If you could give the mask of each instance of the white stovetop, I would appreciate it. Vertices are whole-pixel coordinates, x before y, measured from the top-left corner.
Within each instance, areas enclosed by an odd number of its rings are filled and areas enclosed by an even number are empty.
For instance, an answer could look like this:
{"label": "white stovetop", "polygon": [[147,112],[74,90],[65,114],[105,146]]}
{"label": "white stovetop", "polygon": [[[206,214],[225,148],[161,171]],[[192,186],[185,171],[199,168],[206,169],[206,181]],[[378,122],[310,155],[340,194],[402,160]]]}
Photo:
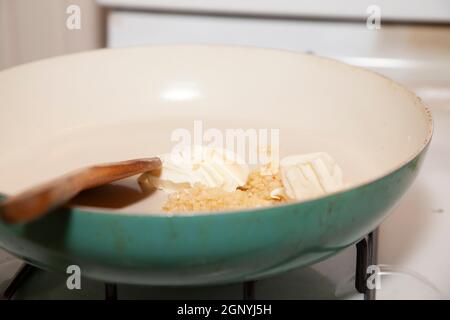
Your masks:
{"label": "white stovetop", "polygon": [[[383,275],[381,283],[382,289],[377,291],[377,299],[450,298],[450,256],[448,249],[450,233],[450,86],[428,88],[419,86],[412,88],[421,95],[432,110],[434,118],[435,132],[425,163],[416,181],[399,205],[381,226],[379,240],[379,263],[385,264],[399,272],[392,275]],[[361,295],[357,294],[353,288],[355,252],[354,248],[349,248],[342,253],[330,259],[308,268],[298,269],[276,277],[258,282],[256,289],[256,297],[264,299],[308,299],[321,298],[332,299],[337,298],[360,299]],[[82,291],[77,292],[66,290],[64,275],[52,275],[42,272],[35,275],[19,293],[18,298],[87,298],[102,299],[105,292],[101,283],[85,280]],[[158,288],[139,288],[128,286],[119,286],[119,297],[136,298],[240,298],[242,294],[241,285],[230,285],[213,288],[166,289]],[[4,288],[21,262],[0,251],[0,290]]]}
{"label": "white stovetop", "polygon": [[[395,210],[382,225],[380,234],[379,249],[379,263],[389,264],[405,272],[415,272],[427,279],[439,289],[441,297],[450,298],[450,254],[448,250],[448,245],[450,238],[450,82],[447,87],[433,88],[419,87],[413,88],[431,108],[433,115],[435,129],[433,139],[422,169],[415,183]],[[436,290],[431,290],[410,276],[400,275],[387,277],[386,281],[382,281],[389,293],[386,297],[406,298],[411,297],[436,297]]]}
{"label": "white stovetop", "polygon": [[[387,265],[397,273],[382,276],[381,289],[377,291],[377,299],[450,298],[450,254],[447,247],[450,240],[450,59],[425,59],[418,63],[412,60],[390,59],[367,59],[343,58],[346,62],[368,67],[386,75],[403,84],[418,94],[432,110],[435,128],[434,136],[422,169],[416,181],[399,205],[385,221],[380,228],[379,244],[379,263]],[[360,299],[361,295],[357,294],[353,287],[355,262],[355,251],[353,247],[332,258],[310,267],[295,270],[276,277],[258,282],[256,288],[256,298],[268,299],[337,298]],[[17,296],[23,298],[103,298],[104,289],[101,283],[84,280],[83,290],[78,292],[66,290],[64,275],[56,275],[40,272],[33,276]],[[166,289],[156,288],[139,288],[128,286],[119,286],[119,297],[138,298],[241,298],[242,292],[240,284],[213,288]],[[0,291],[4,288],[20,264],[19,260],[13,258],[0,250]]]}

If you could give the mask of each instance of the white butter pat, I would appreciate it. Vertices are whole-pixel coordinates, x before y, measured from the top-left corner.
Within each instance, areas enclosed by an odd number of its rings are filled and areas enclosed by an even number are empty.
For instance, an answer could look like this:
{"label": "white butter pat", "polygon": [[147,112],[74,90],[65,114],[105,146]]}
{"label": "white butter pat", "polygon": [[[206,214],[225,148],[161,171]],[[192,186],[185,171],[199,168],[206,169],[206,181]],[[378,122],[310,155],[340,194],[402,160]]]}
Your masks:
{"label": "white butter pat", "polygon": [[140,186],[144,189],[156,188],[171,192],[181,190],[197,184],[203,185],[207,187],[217,187],[229,192],[235,191],[238,186],[242,186],[246,183],[249,173],[249,167],[235,154],[227,150],[216,148],[212,148],[197,145],[184,148],[176,152],[165,154],[159,156],[162,161],[162,169],[158,172],[151,172],[143,174],[139,179]]}
{"label": "white butter pat", "polygon": [[291,198],[301,200],[312,198],[336,191],[343,187],[343,176],[342,171],[331,156],[324,152],[301,155],[296,155],[283,158],[280,162],[280,168],[282,181],[287,195]]}

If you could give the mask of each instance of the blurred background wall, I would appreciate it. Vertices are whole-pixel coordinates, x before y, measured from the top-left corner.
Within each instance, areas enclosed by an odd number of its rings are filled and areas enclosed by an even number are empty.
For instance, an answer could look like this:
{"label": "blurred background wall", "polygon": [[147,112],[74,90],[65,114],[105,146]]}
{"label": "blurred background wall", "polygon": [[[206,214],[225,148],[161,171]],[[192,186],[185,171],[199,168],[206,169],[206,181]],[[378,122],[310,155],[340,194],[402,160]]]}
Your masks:
{"label": "blurred background wall", "polygon": [[[94,0],[0,0],[0,70],[10,66],[52,56],[93,49],[105,46],[105,35],[104,10],[97,5]],[[69,30],[66,26],[66,20],[68,16],[66,12],[67,7],[73,4],[77,5],[81,8],[82,21],[81,30]]]}
{"label": "blurred background wall", "polygon": [[[52,56],[105,47],[118,47],[149,44],[196,43],[244,45],[285,49],[293,51],[308,52],[340,60],[351,64],[374,69],[401,82],[424,82],[435,84],[450,82],[450,73],[442,70],[450,70],[450,0],[376,0],[381,14],[381,28],[371,30],[366,24],[372,0],[221,0],[0,0],[0,70],[14,65]],[[70,30],[66,27],[67,9],[71,5],[78,5],[81,11],[81,30]]]}

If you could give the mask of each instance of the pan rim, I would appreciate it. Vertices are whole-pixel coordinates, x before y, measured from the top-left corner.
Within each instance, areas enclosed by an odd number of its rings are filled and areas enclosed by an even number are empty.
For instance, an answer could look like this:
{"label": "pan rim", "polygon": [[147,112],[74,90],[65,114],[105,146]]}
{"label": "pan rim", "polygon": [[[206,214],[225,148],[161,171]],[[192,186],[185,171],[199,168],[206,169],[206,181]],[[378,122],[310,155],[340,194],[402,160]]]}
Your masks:
{"label": "pan rim", "polygon": [[106,214],[111,215],[127,217],[133,216],[146,217],[165,217],[169,218],[180,217],[194,217],[226,215],[231,215],[252,212],[258,212],[273,208],[284,209],[317,201],[332,197],[368,186],[400,170],[411,163],[425,151],[431,142],[434,131],[434,127],[432,115],[429,107],[413,92],[397,82],[377,72],[345,63],[332,58],[324,57],[282,49],[275,49],[251,46],[237,45],[195,44],[191,43],[187,44],[141,45],[127,47],[115,48],[106,48],[93,50],[47,58],[23,64],[2,70],[0,76],[31,65],[62,59],[69,57],[80,56],[115,51],[115,52],[155,48],[181,48],[185,49],[194,48],[199,49],[204,48],[227,49],[253,51],[263,51],[277,53],[281,53],[293,56],[308,56],[309,58],[332,63],[337,64],[350,70],[355,70],[368,73],[375,77],[380,78],[397,87],[407,94],[413,105],[420,108],[426,122],[427,128],[427,134],[421,146],[406,159],[398,162],[398,164],[376,176],[348,186],[337,191],[305,200],[298,200],[273,206],[257,208],[249,208],[234,210],[226,210],[214,212],[209,211],[193,212],[183,212],[170,214],[162,212],[155,212],[151,213],[145,212],[114,212],[110,210],[90,207],[76,206],[71,208],[72,213]]}

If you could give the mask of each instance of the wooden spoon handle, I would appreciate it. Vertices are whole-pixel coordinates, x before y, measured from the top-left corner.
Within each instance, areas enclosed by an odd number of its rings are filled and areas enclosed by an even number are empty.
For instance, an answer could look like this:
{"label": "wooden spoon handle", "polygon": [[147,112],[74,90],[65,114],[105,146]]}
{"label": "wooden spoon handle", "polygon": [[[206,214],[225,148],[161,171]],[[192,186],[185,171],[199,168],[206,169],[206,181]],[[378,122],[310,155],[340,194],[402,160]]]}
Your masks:
{"label": "wooden spoon handle", "polygon": [[27,190],[15,196],[10,197],[0,204],[0,217],[5,221],[9,223],[21,223],[28,222],[37,218],[51,210],[65,203],[83,190],[99,186],[121,179],[138,174],[160,168],[162,164],[160,158],[154,157],[93,166],[78,170]]}

